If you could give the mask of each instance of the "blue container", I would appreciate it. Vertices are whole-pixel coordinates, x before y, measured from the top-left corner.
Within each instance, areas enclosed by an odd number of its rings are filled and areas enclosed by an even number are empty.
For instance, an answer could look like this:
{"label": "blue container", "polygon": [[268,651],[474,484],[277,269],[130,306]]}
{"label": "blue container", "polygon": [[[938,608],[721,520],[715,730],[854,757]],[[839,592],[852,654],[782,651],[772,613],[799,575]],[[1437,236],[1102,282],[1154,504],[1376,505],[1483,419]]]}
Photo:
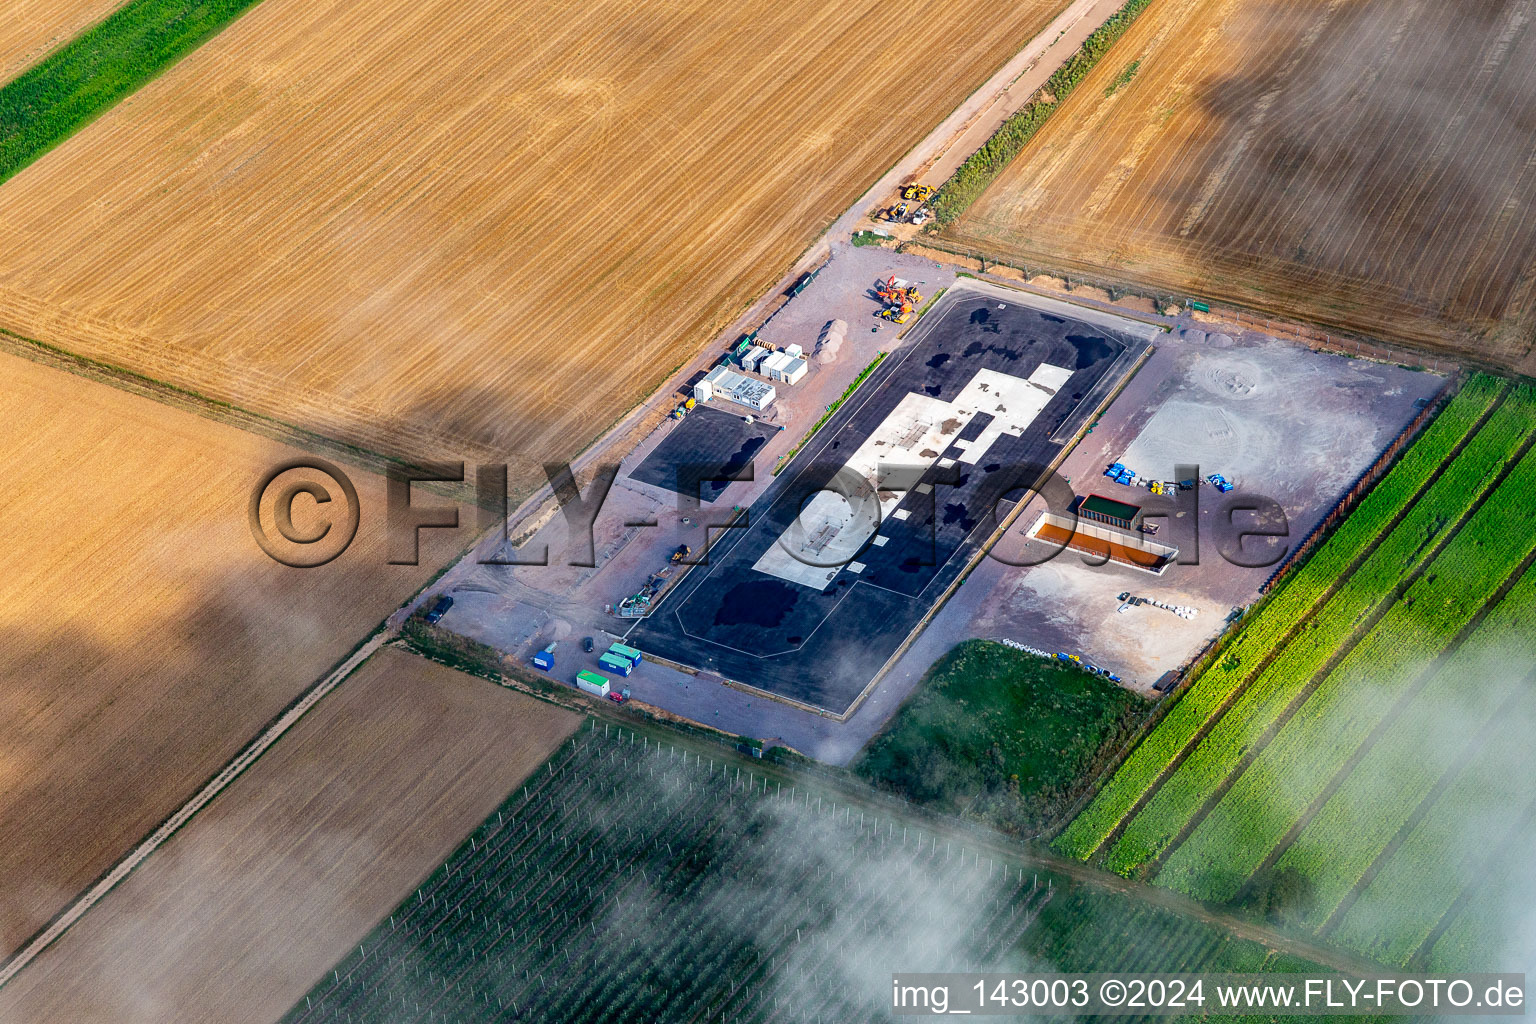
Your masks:
{"label": "blue container", "polygon": [[633,665],[628,659],[615,656],[606,652],[599,659],[600,666],[606,670],[616,673],[627,678],[633,671]]}
{"label": "blue container", "polygon": [[532,664],[536,667],[547,671],[553,668],[554,662],[553,656],[550,652],[544,651],[540,651],[532,658]]}

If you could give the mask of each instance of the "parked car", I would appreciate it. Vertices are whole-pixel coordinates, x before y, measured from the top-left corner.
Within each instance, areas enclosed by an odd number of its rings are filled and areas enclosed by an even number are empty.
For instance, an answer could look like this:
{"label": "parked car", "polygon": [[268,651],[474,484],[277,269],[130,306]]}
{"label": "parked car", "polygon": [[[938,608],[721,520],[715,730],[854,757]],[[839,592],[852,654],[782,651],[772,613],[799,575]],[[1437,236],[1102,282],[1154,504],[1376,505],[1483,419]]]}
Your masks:
{"label": "parked car", "polygon": [[594,640],[590,635],[582,639],[582,647],[585,653],[592,653],[594,650]]}
{"label": "parked car", "polygon": [[452,607],[454,601],[451,596],[442,595],[424,617],[429,624],[437,624],[446,612]]}
{"label": "parked car", "polygon": [[631,692],[627,687],[621,691],[611,691],[607,694],[608,698],[616,703],[621,704],[630,699]]}

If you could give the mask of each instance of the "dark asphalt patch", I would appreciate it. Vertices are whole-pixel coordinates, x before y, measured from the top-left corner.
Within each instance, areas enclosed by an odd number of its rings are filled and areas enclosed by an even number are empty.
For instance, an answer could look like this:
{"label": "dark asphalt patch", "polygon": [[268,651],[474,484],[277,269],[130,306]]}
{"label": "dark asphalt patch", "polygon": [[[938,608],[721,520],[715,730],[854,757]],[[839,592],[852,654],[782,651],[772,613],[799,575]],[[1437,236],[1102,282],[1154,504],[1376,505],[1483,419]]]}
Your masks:
{"label": "dark asphalt patch", "polygon": [[708,502],[714,502],[733,479],[748,466],[779,428],[759,421],[748,424],[745,417],[707,406],[698,406],[682,421],[673,425],[669,434],[629,476],[633,479]]}

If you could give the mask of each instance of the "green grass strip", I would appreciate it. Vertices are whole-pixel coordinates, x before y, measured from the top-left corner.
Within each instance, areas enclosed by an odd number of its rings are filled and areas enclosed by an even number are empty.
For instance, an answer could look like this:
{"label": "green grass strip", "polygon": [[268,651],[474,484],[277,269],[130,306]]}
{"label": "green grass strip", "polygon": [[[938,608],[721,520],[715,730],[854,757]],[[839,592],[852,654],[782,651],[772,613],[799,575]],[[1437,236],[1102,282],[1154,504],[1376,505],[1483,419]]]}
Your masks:
{"label": "green grass strip", "polygon": [[956,646],[930,669],[920,687],[852,765],[855,773],[888,791],[918,803],[977,818],[1014,835],[1033,832],[1053,823],[1068,808],[1111,748],[1126,741],[1147,710],[1147,701],[1121,686],[1069,662],[1037,657],[988,640],[968,640]]}
{"label": "green grass strip", "polygon": [[1250,746],[1263,734],[1356,629],[1428,556],[1445,527],[1458,521],[1489,487],[1535,424],[1529,406],[1507,401],[1400,523],[1217,723],[1127,827],[1106,861],[1109,868],[1125,875],[1158,856],[1200,810],[1210,792],[1226,778]]}
{"label": "green grass strip", "polygon": [[1008,118],[979,150],[966,159],[943,186],[931,205],[938,225],[945,226],[957,219],[1018,154],[1061,104],[1126,31],[1152,0],[1130,0],[1087,38],[1079,49],[1048,80],[1042,95]]}
{"label": "green grass strip", "polygon": [[1129,83],[1139,69],[1140,59],[1129,63],[1104,91],[1105,98],[1110,97],[1120,88]]}
{"label": "green grass strip", "polygon": [[1496,730],[1499,706],[1525,683],[1523,667],[1536,663],[1536,572],[1529,572],[1519,582],[1413,700],[1399,719],[1385,732],[1276,864],[1277,871],[1291,871],[1308,880],[1308,903],[1298,916],[1303,923],[1318,928],[1328,919],[1467,745]]}
{"label": "green grass strip", "polygon": [[12,176],[216,34],[258,0],[130,0],[124,6],[0,88],[0,183]]}
{"label": "green grass strip", "polygon": [[1247,677],[1253,665],[1316,605],[1331,584],[1424,484],[1503,391],[1503,383],[1482,375],[1471,379],[1380,482],[1365,495],[1358,507],[1247,622],[1223,655],[1192,684],[1155,730],[1134,750],[1109,783],[1055,843],[1067,855],[1085,859],[1104,842],[1155,779]]}
{"label": "green grass strip", "polygon": [[888,353],[882,351],[865,367],[840,397],[828,406],[826,411],[803,438],[789,451],[780,457],[773,470],[773,475],[777,475],[816,434],[845,402],[880,364]]}
{"label": "green grass strip", "polygon": [[1530,499],[1536,495],[1536,453],[1529,454],[1383,618],[1323,681],[1169,860],[1156,882],[1202,899],[1225,902],[1233,897],[1375,727],[1486,604],[1490,596],[1536,547],[1536,533],[1528,530]]}

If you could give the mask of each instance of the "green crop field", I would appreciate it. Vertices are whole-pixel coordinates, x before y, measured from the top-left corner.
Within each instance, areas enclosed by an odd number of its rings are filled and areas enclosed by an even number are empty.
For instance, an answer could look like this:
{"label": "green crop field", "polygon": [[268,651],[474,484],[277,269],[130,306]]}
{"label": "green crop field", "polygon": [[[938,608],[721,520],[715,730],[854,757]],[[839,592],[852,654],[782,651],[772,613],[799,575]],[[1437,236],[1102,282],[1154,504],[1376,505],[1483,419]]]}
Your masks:
{"label": "green crop field", "polygon": [[1077,858],[1101,857],[1106,867],[1216,903],[1239,904],[1392,964],[1424,963],[1440,934],[1452,935],[1459,948],[1487,948],[1489,942],[1456,912],[1474,897],[1476,879],[1499,872],[1516,850],[1536,766],[1512,737],[1536,729],[1536,571],[1536,534],[1528,526],[1536,493],[1536,391],[1474,378],[1342,525],[1249,621],[1056,843]]}
{"label": "green crop field", "polygon": [[1084,859],[1100,848],[1160,777],[1198,738],[1229,701],[1265,663],[1269,654],[1310,620],[1315,607],[1334,592],[1360,560],[1374,549],[1384,527],[1414,502],[1502,394],[1504,385],[1489,376],[1474,377],[1325,543],[1291,576],[1248,622],[1218,660],[1191,685],[1158,727],[1134,750],[1109,783],[1057,841],[1059,850]]}
{"label": "green crop field", "polygon": [[1149,708],[1143,698],[1104,678],[1063,662],[1051,661],[996,643],[976,640],[959,645],[931,668],[926,679],[884,731],[871,742],[854,766],[856,772],[881,788],[922,804],[976,818],[1014,834],[1036,834],[1066,812],[1114,751],[1129,739]]}
{"label": "green crop field", "polygon": [[1435,971],[1494,970],[1528,971],[1531,963],[1529,945],[1531,922],[1529,900],[1511,900],[1509,893],[1520,892],[1519,885],[1529,886],[1529,879],[1536,875],[1536,815],[1527,811],[1518,832],[1513,835],[1509,844],[1513,855],[1481,884],[1472,887],[1464,904],[1448,912],[1444,934],[1433,945],[1428,967]]}
{"label": "green crop field", "polygon": [[772,781],[730,757],[718,761],[628,732],[596,725],[579,732],[283,1018],[285,1022],[550,1021],[830,1021],[888,1019],[891,971],[907,964],[925,970],[1022,969],[1047,963],[1066,969],[1317,970],[1315,966],[1137,897],[991,855],[907,821],[840,803],[791,783]]}
{"label": "green crop field", "polygon": [[130,0],[111,15],[0,88],[0,183],[7,179],[204,42],[255,4],[258,0]]}

